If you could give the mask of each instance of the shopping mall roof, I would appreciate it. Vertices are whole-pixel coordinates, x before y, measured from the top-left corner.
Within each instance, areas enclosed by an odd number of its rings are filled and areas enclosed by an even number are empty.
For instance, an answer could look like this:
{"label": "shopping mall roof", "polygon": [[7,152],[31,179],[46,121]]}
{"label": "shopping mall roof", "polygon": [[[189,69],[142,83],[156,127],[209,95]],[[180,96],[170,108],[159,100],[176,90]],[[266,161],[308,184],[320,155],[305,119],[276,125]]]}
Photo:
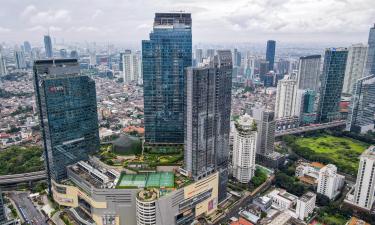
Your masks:
{"label": "shopping mall roof", "polygon": [[150,172],[152,173],[140,174],[122,174],[117,185],[117,188],[173,188],[174,186],[174,173],[170,172],[154,172],[156,173]]}

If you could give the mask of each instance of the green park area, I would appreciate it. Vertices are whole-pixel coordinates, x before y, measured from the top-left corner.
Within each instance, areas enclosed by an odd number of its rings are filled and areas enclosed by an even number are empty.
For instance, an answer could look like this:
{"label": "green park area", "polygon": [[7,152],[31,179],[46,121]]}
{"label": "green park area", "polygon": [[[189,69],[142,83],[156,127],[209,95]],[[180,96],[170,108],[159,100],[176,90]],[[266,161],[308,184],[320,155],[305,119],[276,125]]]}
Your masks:
{"label": "green park area", "polygon": [[324,133],[311,136],[307,137],[285,136],[283,139],[292,150],[298,155],[308,160],[320,162],[324,164],[334,164],[338,167],[339,171],[352,175],[356,175],[358,167],[359,161],[359,157],[363,151],[369,147],[369,144],[353,139],[346,137],[338,137],[334,136]]}
{"label": "green park area", "polygon": [[44,164],[41,158],[42,154],[42,148],[35,146],[28,147],[14,146],[10,147],[0,151],[0,175],[14,174],[32,172],[39,171],[44,169]]}

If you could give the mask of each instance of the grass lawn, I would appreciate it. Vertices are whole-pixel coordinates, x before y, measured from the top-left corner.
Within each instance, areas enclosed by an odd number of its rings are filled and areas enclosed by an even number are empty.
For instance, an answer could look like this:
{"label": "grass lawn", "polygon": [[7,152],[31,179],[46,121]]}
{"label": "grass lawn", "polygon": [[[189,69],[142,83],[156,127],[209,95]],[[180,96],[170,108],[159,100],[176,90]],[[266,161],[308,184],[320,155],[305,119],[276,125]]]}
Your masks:
{"label": "grass lawn", "polygon": [[[320,136],[314,137],[298,137],[295,142],[295,143],[299,148],[293,150],[297,150],[297,154],[303,155],[307,150],[308,154],[314,154],[312,155],[308,155],[308,160],[314,160],[314,155],[318,160],[323,158],[324,163],[330,163],[334,164],[342,171],[350,174],[355,175],[357,171],[359,161],[359,157],[362,152],[367,149],[369,145],[363,142],[352,139],[345,137],[337,137],[325,134]],[[308,151],[309,148],[312,152]]]}

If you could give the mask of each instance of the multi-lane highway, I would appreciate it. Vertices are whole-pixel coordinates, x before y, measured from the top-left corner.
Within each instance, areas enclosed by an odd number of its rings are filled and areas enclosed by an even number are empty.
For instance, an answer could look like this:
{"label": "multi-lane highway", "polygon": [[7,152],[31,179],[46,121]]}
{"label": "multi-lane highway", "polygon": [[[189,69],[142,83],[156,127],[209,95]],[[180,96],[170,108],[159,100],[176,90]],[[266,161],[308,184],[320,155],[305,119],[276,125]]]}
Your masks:
{"label": "multi-lane highway", "polygon": [[326,123],[318,124],[314,124],[307,126],[302,126],[300,127],[283,130],[276,131],[275,134],[276,137],[285,135],[301,133],[311,131],[325,129],[335,127],[342,126],[346,124],[346,121],[342,120],[338,121],[335,121]]}
{"label": "multi-lane highway", "polygon": [[46,179],[46,173],[43,169],[43,171],[32,172],[30,173],[16,174],[0,176],[0,185],[6,185],[19,183],[33,181],[41,180]]}
{"label": "multi-lane highway", "polygon": [[9,196],[15,204],[20,215],[21,219],[25,224],[36,225],[48,225],[47,221],[48,217],[47,219],[33,204],[31,200],[28,196],[29,196],[29,193],[25,192],[10,192]]}

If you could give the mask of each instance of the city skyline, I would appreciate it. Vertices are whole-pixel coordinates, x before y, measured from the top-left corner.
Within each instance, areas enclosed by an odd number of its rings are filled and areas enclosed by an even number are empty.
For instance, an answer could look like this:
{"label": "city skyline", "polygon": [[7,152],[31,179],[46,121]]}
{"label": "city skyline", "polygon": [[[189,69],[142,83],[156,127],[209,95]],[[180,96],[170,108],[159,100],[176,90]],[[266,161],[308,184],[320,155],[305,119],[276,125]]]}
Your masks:
{"label": "city skyline", "polygon": [[48,3],[41,1],[32,1],[3,2],[0,11],[0,32],[3,41],[8,41],[18,43],[28,40],[34,43],[40,43],[40,36],[49,33],[59,41],[93,41],[140,45],[140,40],[145,39],[151,29],[153,11],[178,11],[182,9],[186,12],[192,13],[192,18],[197,22],[193,24],[193,43],[207,42],[226,43],[231,43],[263,42],[263,40],[272,39],[286,43],[336,43],[340,45],[367,41],[368,28],[374,23],[374,11],[371,7],[371,0],[362,0],[356,3],[338,0],[322,1],[307,1],[299,2],[295,0],[285,1],[238,1],[234,2],[216,1],[213,5],[209,0],[203,1],[179,1],[178,3],[168,0],[153,2],[144,0],[135,2],[127,1],[106,1],[105,4],[99,1],[92,2],[67,0],[69,1]]}

